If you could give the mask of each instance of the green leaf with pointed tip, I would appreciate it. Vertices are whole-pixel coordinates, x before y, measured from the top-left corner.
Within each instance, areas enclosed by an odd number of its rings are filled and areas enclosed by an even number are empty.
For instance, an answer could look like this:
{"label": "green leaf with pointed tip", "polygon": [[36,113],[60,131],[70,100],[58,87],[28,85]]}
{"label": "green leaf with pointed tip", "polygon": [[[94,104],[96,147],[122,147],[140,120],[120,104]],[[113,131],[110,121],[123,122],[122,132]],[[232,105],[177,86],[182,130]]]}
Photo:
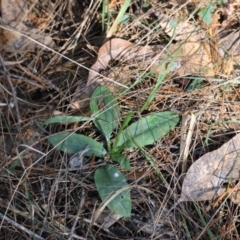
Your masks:
{"label": "green leaf with pointed tip", "polygon": [[124,129],[126,128],[132,118],[133,114],[133,112],[129,112],[126,116],[123,122],[118,130],[118,132],[116,136],[113,148],[111,150],[111,154],[118,153],[122,150],[120,149],[117,147],[116,148],[118,141],[119,137]]}
{"label": "green leaf with pointed tip", "polygon": [[120,113],[117,101],[116,99],[108,89],[104,86],[99,86],[93,93],[91,97],[90,104],[91,111],[92,115],[96,115],[93,121],[96,127],[103,133],[107,140],[108,142],[114,129],[116,129],[118,125],[118,121]]}
{"label": "green leaf with pointed tip", "polygon": [[98,142],[86,136],[74,133],[64,132],[62,132],[49,137],[48,136],[48,141],[54,146],[60,150],[68,153],[75,154],[87,148],[88,146],[89,150],[83,155],[86,156],[91,156],[94,154],[99,157],[101,157],[107,154],[107,153],[103,146]]}
{"label": "green leaf with pointed tip", "polygon": [[87,121],[91,119],[89,117],[79,116],[55,116],[50,118],[49,118],[43,122],[43,125],[51,124],[56,123],[60,123],[64,124],[78,122]]}
{"label": "green leaf with pointed tip", "polygon": [[106,165],[101,167],[100,167],[95,171],[94,178],[96,187],[102,201],[105,202],[118,191],[119,191],[119,195],[118,193],[115,198],[113,198],[107,206],[111,211],[115,212],[115,213],[125,217],[130,217],[132,205],[130,195],[130,190],[128,189],[122,191],[120,190],[128,185],[126,180],[122,173],[113,165],[109,164]]}
{"label": "green leaf with pointed tip", "polygon": [[179,121],[178,115],[174,113],[169,111],[152,114],[137,121],[132,124],[123,131],[119,136],[116,146],[114,145],[114,149],[119,149],[135,148],[145,146],[153,143],[161,138],[172,130],[176,125]]}

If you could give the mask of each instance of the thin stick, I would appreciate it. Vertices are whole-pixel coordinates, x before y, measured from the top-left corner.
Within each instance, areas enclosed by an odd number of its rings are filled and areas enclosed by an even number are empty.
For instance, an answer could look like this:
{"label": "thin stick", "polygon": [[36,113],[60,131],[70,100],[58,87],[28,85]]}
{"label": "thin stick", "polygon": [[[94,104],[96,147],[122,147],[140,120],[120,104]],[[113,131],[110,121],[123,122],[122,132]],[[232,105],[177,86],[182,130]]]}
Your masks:
{"label": "thin stick", "polygon": [[13,100],[15,105],[17,117],[18,124],[20,127],[21,122],[22,122],[19,109],[18,105],[18,101],[16,95],[16,91],[11,80],[9,73],[4,63],[4,61],[0,53],[0,61],[2,65],[4,73],[5,73],[7,79],[12,91]]}

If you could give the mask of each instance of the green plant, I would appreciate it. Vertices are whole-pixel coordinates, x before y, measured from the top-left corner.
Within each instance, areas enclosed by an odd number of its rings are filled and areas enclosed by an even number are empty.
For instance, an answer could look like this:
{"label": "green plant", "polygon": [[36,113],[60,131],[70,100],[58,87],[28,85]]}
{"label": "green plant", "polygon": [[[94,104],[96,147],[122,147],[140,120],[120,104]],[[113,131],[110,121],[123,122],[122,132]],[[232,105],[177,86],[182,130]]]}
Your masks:
{"label": "green plant", "polygon": [[[129,7],[131,3],[131,0],[127,0],[122,4],[121,8],[118,13],[116,18],[113,23],[110,23],[110,19],[111,15],[110,9],[108,7],[109,0],[104,0],[102,6],[102,30],[104,30],[105,19],[107,15],[107,25],[109,29],[107,34],[107,38],[110,38],[116,31],[120,23],[124,24],[128,22],[130,18],[129,14],[126,13],[126,12]],[[111,28],[110,26],[111,24]]]}
{"label": "green plant", "polygon": [[217,8],[221,7],[226,6],[226,5],[228,1],[226,0],[214,0],[214,1],[207,3],[207,4],[204,8],[200,9],[199,14],[200,18],[207,24],[210,24],[212,21],[212,14]]}
{"label": "green plant", "polygon": [[[92,120],[97,129],[103,134],[106,140],[107,151],[101,143],[93,139],[81,134],[65,132],[58,133],[48,138],[50,143],[62,151],[74,154],[81,152],[85,156],[91,156],[94,154],[98,157],[103,157],[108,155],[112,161],[119,163],[121,168],[129,171],[130,167],[129,160],[123,155],[123,150],[131,148],[139,148],[153,143],[161,138],[177,125],[179,119],[178,115],[169,111],[151,114],[129,125],[134,113],[128,113],[119,129],[120,121],[120,111],[117,100],[106,87],[100,85],[93,93],[90,100],[90,107],[92,116]],[[109,209],[122,216],[130,216],[131,212],[131,205],[130,190],[124,176],[114,164],[107,164],[98,168],[95,172],[94,178],[97,189],[101,199]],[[44,124],[80,121],[85,121],[90,119],[84,117],[58,116],[46,120]],[[117,130],[116,138],[113,140],[113,132]]]}

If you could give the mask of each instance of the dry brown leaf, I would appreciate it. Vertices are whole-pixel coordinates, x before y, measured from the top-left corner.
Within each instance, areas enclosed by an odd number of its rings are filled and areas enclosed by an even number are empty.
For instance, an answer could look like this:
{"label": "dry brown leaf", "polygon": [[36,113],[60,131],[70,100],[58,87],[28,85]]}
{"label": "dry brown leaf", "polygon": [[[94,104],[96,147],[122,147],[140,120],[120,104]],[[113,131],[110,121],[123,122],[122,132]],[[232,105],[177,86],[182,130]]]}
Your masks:
{"label": "dry brown leaf", "polygon": [[[141,60],[154,57],[157,54],[156,49],[161,49],[163,46],[139,46],[128,41],[118,38],[114,38],[107,42],[99,49],[97,61],[93,65],[90,70],[87,81],[88,85],[95,81],[97,76],[99,75],[100,70],[106,69],[110,60],[118,59],[122,58],[124,61],[137,60],[141,61]],[[178,72],[182,75],[200,74],[207,77],[214,76],[213,66],[209,57],[202,44],[197,42],[187,42],[183,44],[176,44],[172,47],[170,52],[162,56],[162,59],[167,59],[169,63],[172,61],[176,62],[180,62],[182,67]],[[155,69],[156,73],[159,70],[164,70],[162,65],[159,61],[154,64],[154,66],[161,64],[160,69]]]}
{"label": "dry brown leaf", "polygon": [[170,23],[175,20],[172,18],[170,18],[156,12],[155,14],[161,19],[160,24],[163,29],[167,35],[177,41],[179,42],[171,47],[170,56],[176,56],[175,52],[180,48],[180,52],[177,59],[181,62],[182,68],[178,71],[178,75],[182,76],[187,75],[199,75],[207,77],[213,77],[215,74],[211,57],[211,49],[207,40],[203,41],[206,37],[204,31],[198,26],[189,21],[181,22],[177,23],[176,28],[172,28]]}
{"label": "dry brown leaf", "polygon": [[171,46],[171,50],[168,54],[164,55],[163,54],[163,58],[168,59],[168,63],[172,60],[174,60],[180,62],[181,66],[181,68],[175,73],[181,76],[192,75],[199,75],[207,77],[213,77],[215,74],[213,67],[213,65],[211,61],[207,50],[209,49],[207,45],[206,47],[203,43],[199,42],[193,42],[187,41],[189,42],[179,43],[174,44],[176,45]]}
{"label": "dry brown leaf", "polygon": [[222,200],[227,196],[233,203],[239,206],[240,206],[240,189],[239,184],[234,187],[229,186],[224,193],[219,196],[214,202],[213,207],[217,207]]}
{"label": "dry brown leaf", "polygon": [[[170,23],[172,19],[156,12],[155,13],[159,18],[161,27],[165,30],[167,34],[175,40],[180,41],[174,44],[173,43],[166,49],[165,53],[161,54],[161,59],[150,63],[148,67],[151,65],[150,70],[157,74],[160,72],[165,70],[169,63],[173,66],[178,66],[172,70],[172,66],[169,71],[181,76],[192,75],[198,75],[206,77],[213,77],[223,69],[229,75],[233,68],[233,61],[227,61],[228,67],[223,60],[224,55],[220,55],[220,50],[214,40],[215,35],[212,32],[211,39],[207,38],[204,32],[200,27],[188,21],[182,23],[180,22],[175,29],[172,28]],[[99,50],[97,60],[90,69],[87,81],[87,85],[89,86],[94,82],[105,85],[106,81],[102,81],[102,79],[98,78],[100,71],[107,68],[110,60],[119,59],[120,57],[123,61],[142,60],[151,59],[159,53],[162,52],[163,46],[158,45],[154,46],[139,46],[123,39],[113,38],[104,44]],[[78,104],[79,93],[81,93],[81,88],[77,88],[75,97],[71,106],[73,108],[81,108],[81,104]],[[114,86],[111,90],[115,88],[114,92],[116,92],[116,87],[124,86],[125,82],[121,81],[121,79],[112,79],[106,78],[109,82],[114,82]],[[229,41],[221,39],[222,49],[228,50],[232,50],[232,46],[229,46]],[[239,54],[234,52],[232,53],[234,56]],[[235,41],[238,36],[234,36],[234,41]],[[88,94],[92,94],[90,90]]]}
{"label": "dry brown leaf", "polygon": [[[240,51],[239,42],[239,32],[233,33],[225,38],[219,40],[218,37],[217,31],[219,16],[218,12],[213,13],[213,20],[211,26],[207,26],[207,30],[208,34],[206,34],[204,30],[190,21],[180,22],[177,25],[175,29],[171,27],[171,21],[174,21],[174,18],[166,16],[158,12],[155,12],[156,16],[159,18],[161,27],[163,28],[168,35],[170,37],[177,41],[176,47],[182,46],[182,52],[181,54],[183,59],[188,60],[182,63],[183,68],[177,74],[182,75],[199,74],[206,77],[212,77],[219,73],[219,71],[225,73],[228,77],[233,69],[233,62],[229,61],[222,61],[221,51],[224,52],[226,51],[236,57],[235,60],[239,60]],[[189,51],[192,53],[195,51],[196,54],[192,54],[190,56]],[[222,46],[218,46],[218,42],[220,42]],[[179,41],[183,41],[183,43],[179,43]]]}
{"label": "dry brown leaf", "polygon": [[204,30],[203,32],[200,28],[188,21],[182,22],[178,22],[176,28],[174,28],[171,26],[171,22],[176,20],[172,17],[166,16],[165,15],[160,13],[161,12],[155,12],[155,14],[158,18],[160,22],[160,25],[168,36],[172,38],[176,41],[180,41],[189,39],[189,40],[198,42],[205,38]]}
{"label": "dry brown leaf", "polygon": [[1,12],[2,18],[5,24],[8,24],[12,22],[13,21],[17,23],[18,22],[23,21],[23,20],[26,15],[27,7],[28,9],[27,2],[23,0],[1,0]]}
{"label": "dry brown leaf", "polygon": [[[156,54],[155,49],[161,49],[163,46],[139,46],[128,41],[118,38],[114,38],[107,42],[99,49],[98,56],[97,60],[91,68],[89,74],[87,81],[88,85],[92,83],[96,78],[99,74],[100,70],[106,69],[110,60],[118,59],[123,58],[124,61],[129,61],[133,59],[139,61],[142,59],[153,58]],[[183,75],[187,75],[199,73],[203,76],[214,76],[213,66],[202,44],[197,42],[188,42],[181,44],[175,44],[167,54],[163,55],[162,59],[167,59],[169,63],[173,60],[185,63],[180,65],[183,66],[179,71],[179,74]],[[156,73],[160,70],[164,70],[162,65],[159,67],[162,69],[155,69]],[[155,66],[161,64],[161,62],[158,62],[153,65]]]}
{"label": "dry brown leaf", "polygon": [[46,46],[53,48],[55,47],[55,44],[50,36],[43,35],[40,30],[36,28],[32,28],[25,25],[24,22],[29,19],[27,18],[28,12],[26,1],[20,0],[15,1],[11,1],[1,0],[1,8],[2,18],[0,18],[0,22],[2,26],[0,42],[2,46],[5,50],[15,52],[19,50],[31,50],[37,47],[42,47],[37,41]]}
{"label": "dry brown leaf", "polygon": [[[47,47],[54,48],[55,44],[50,36],[46,36],[40,33],[39,29],[30,28],[23,24],[24,23],[20,23],[16,26],[15,30],[12,28],[6,27],[10,29],[11,30],[8,30],[4,29],[2,38],[0,41],[2,44],[2,46],[5,50],[13,52],[21,50],[31,50],[35,48],[40,48],[43,46],[39,45],[42,44],[45,46],[49,46]],[[37,43],[38,42],[41,43],[39,44]],[[35,40],[37,41],[36,43]]]}
{"label": "dry brown leaf", "polygon": [[111,9],[118,7],[116,6],[121,7],[123,5],[125,0],[119,0],[121,1],[115,0],[111,0],[109,4],[108,3],[108,8]]}
{"label": "dry brown leaf", "polygon": [[240,191],[239,187],[235,189],[234,190],[232,193],[231,195],[230,193],[229,199],[230,197],[231,201],[239,206],[240,206]]}
{"label": "dry brown leaf", "polygon": [[[165,63],[167,62],[172,64],[178,66],[175,70],[169,70],[176,73],[174,74],[183,75],[200,74],[207,77],[214,76],[213,66],[207,53],[205,49],[201,43],[193,41],[195,42],[178,43],[171,46],[171,50],[166,53],[162,54],[161,58],[156,61],[152,65],[150,69],[154,71],[157,74],[162,71],[166,69]],[[90,86],[93,82],[97,82],[100,84],[106,84],[98,79],[99,73],[102,70],[107,68],[110,60],[119,59],[123,59],[123,61],[144,61],[148,59],[152,60],[153,57],[157,55],[161,48],[162,51],[163,47],[159,45],[153,46],[140,46],[119,38],[115,38],[108,41],[100,48],[98,52],[98,56],[96,61],[90,69],[89,74],[87,80],[87,85]],[[71,105],[72,108],[81,108],[81,106],[76,99],[73,99],[73,103]],[[120,81],[116,82],[116,78],[115,81],[112,80],[115,84],[114,88],[125,85]],[[81,92],[79,88],[76,92]],[[164,58],[165,64],[162,63]]]}
{"label": "dry brown leaf", "polygon": [[240,178],[240,134],[237,134],[236,136],[216,150],[212,152],[206,154],[193,163],[189,169],[184,179],[182,189],[181,196],[177,203],[184,201],[198,201],[211,200],[219,196],[226,190],[223,184]]}
{"label": "dry brown leaf", "polygon": [[[220,39],[221,46],[223,50],[229,53],[234,56],[236,56],[240,55],[240,32],[238,31],[234,31],[236,32],[230,32],[225,36]],[[239,59],[238,60],[239,62]]]}
{"label": "dry brown leaf", "polygon": [[[178,41],[187,39],[187,41],[182,43],[181,42],[171,46],[171,50],[162,58],[167,60],[169,62],[175,59],[179,62],[183,62],[182,67],[177,74],[182,75],[200,74],[207,77],[214,76],[213,64],[212,63],[208,52],[210,53],[209,47],[202,44],[200,40],[204,38],[204,33],[198,28],[194,25],[189,22],[179,23],[178,24],[176,29],[171,28],[170,21],[167,21],[162,15],[157,16],[163,20],[159,23],[165,30],[168,35]],[[132,59],[141,59],[148,57],[152,57],[156,54],[151,46],[139,46],[122,39],[114,38],[107,42],[99,49],[97,61],[95,63],[91,68],[88,78],[87,83],[90,84],[95,78],[101,70],[107,68],[109,61],[118,58],[122,57],[124,61],[128,61]],[[161,71],[163,68],[161,65]],[[156,69],[157,72],[160,69]]]}
{"label": "dry brown leaf", "polygon": [[133,59],[136,60],[144,59],[150,57],[154,56],[156,53],[152,47],[150,46],[139,46],[128,41],[119,38],[115,38],[108,41],[100,48],[98,52],[98,56],[97,60],[91,68],[88,77],[87,81],[87,85],[91,84],[99,74],[100,70],[106,69],[110,60],[118,59],[123,58],[124,61],[128,61]]}

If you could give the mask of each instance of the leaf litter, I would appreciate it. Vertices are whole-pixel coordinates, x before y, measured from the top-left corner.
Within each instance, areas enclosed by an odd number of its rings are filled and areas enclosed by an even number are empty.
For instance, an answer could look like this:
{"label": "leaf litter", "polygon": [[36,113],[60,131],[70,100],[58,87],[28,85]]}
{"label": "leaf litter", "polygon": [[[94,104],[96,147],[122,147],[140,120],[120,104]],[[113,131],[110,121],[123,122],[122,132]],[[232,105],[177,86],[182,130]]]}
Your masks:
{"label": "leaf litter", "polygon": [[[91,90],[91,84],[95,82],[100,84],[110,86],[109,81],[113,86],[114,92],[121,87],[126,89],[127,77],[123,77],[117,81],[112,80],[108,78],[104,79],[100,78],[100,71],[105,69],[109,66],[109,62],[116,59],[128,62],[136,61],[143,62],[150,60],[147,68],[156,74],[168,68],[170,63],[178,67],[174,67],[169,71],[173,71],[176,75],[180,76],[195,75],[207,77],[213,77],[222,72],[229,75],[232,71],[234,62],[228,55],[233,55],[235,59],[239,58],[239,51],[236,51],[236,46],[233,46],[231,43],[238,38],[238,34],[233,34],[231,37],[231,42],[229,38],[224,38],[220,40],[221,45],[217,46],[216,42],[218,34],[215,34],[216,30],[216,23],[218,20],[218,14],[213,15],[213,24],[208,28],[213,30],[208,30],[211,34],[207,35],[205,30],[194,24],[188,21],[184,22],[177,22],[176,26],[174,29],[171,23],[175,19],[156,11],[153,13],[158,17],[161,26],[170,38],[171,47],[165,47],[161,45],[141,46],[119,38],[113,38],[102,45],[99,49],[96,61],[89,70],[89,74],[87,80],[87,85]],[[81,89],[80,87],[76,90],[76,94],[70,106],[73,108],[82,108],[81,104],[77,102]],[[175,44],[171,43],[173,40],[177,41]]]}
{"label": "leaf litter", "polygon": [[43,33],[42,29],[46,28],[47,23],[51,20],[50,16],[40,19],[31,13],[31,6],[28,5],[26,1],[22,0],[15,1],[11,0],[10,1],[2,0],[1,3],[1,11],[2,17],[0,18],[0,22],[2,26],[2,30],[0,33],[2,46],[5,50],[13,52],[27,50],[34,50],[34,48],[42,48],[42,45],[52,48],[54,48],[55,44],[53,40],[50,36]]}
{"label": "leaf litter", "polygon": [[[60,204],[55,206],[55,210],[56,222],[62,222],[62,213],[60,208],[64,204],[66,213],[71,213],[75,214],[75,207],[79,207],[74,200],[73,204],[70,202],[65,201],[63,197],[61,200],[57,198],[62,195],[62,190],[63,188],[66,192],[69,190],[73,192],[78,197],[79,196],[77,192],[78,188],[79,185],[81,189],[86,187],[90,189],[91,193],[94,186],[89,184],[89,175],[88,177],[86,173],[85,175],[87,176],[83,179],[81,178],[79,182],[79,175],[74,172],[74,176],[73,176],[71,171],[69,172],[67,177],[65,176],[66,172],[62,167],[64,167],[59,165],[63,163],[60,160],[61,156],[53,156],[56,161],[54,160],[54,165],[51,165],[52,161],[49,161],[51,159],[48,159],[48,161],[42,171],[42,165],[38,168],[41,169],[41,182],[43,178],[43,183],[45,179],[46,178],[51,177],[53,178],[57,175],[53,175],[58,171],[59,177],[56,177],[56,181],[52,180],[54,184],[51,183],[46,186],[49,186],[52,190],[49,191],[47,188],[44,188],[44,192],[45,198],[43,202],[39,202],[39,204],[40,204],[44,203],[46,205],[39,205],[41,207],[46,207],[47,199],[48,195],[50,196],[51,194],[51,200],[58,202]],[[164,232],[168,231],[167,228],[163,229],[159,232],[155,228],[158,227],[158,223],[159,223],[157,214],[159,209],[163,207],[162,206],[157,204],[161,202],[162,198],[155,200],[152,195],[147,197],[149,198],[144,201],[141,196],[139,198],[139,193],[141,193],[141,188],[145,186],[142,186],[144,185],[138,186],[134,184],[134,189],[135,187],[140,191],[138,192],[134,192],[131,197],[135,198],[134,200],[134,205],[138,205],[140,208],[143,207],[144,211],[148,211],[149,215],[152,215],[149,217],[148,215],[147,220],[148,224],[147,225],[145,221],[139,220],[138,219],[140,218],[135,218],[138,220],[137,222],[138,226],[141,226],[142,230],[139,230],[153,235],[160,234]],[[138,44],[134,44],[132,49],[136,49],[136,53],[130,55],[129,59],[125,57],[125,55],[120,53],[119,55],[115,51],[116,57],[115,59],[119,59],[119,58],[124,61],[128,60],[127,61],[127,63],[131,66],[134,61],[139,59],[141,62],[143,58],[147,60],[148,55],[150,59],[157,55],[161,55],[162,48],[162,46],[160,46],[160,48],[156,50],[157,52],[152,51],[153,47],[154,46],[148,46],[150,50],[143,54],[142,55],[138,54],[138,52],[145,48],[146,50],[145,46],[140,46],[140,43],[136,42]],[[185,63],[188,58],[191,59],[195,59],[190,55],[195,55],[188,51],[194,44],[194,40],[193,43],[189,44],[185,49],[181,50],[178,51],[179,57],[182,53],[182,58],[178,57],[176,57],[176,68],[174,68],[173,72],[179,74],[188,73],[190,69],[191,71],[192,66],[190,64],[187,68],[185,64]],[[172,139],[175,138],[177,141],[176,135],[180,137],[178,128],[175,132],[171,134],[171,137],[164,137],[163,143],[162,141],[161,144],[161,152],[162,152],[167,155],[167,156],[171,161],[172,164],[174,161],[174,154],[171,154],[171,151],[164,149],[169,147],[169,146],[173,145]],[[189,98],[187,101],[183,102],[179,102],[184,104],[183,105],[186,103],[186,107],[189,107],[188,102],[186,102],[192,97],[200,96],[205,100],[207,96],[201,96],[202,92],[199,89],[199,95],[184,95],[179,89],[179,94],[177,95],[175,91],[176,91],[176,87],[172,87],[173,91],[165,91],[168,95],[172,94],[172,98],[182,98],[183,95]],[[85,164],[83,160],[86,159],[81,156],[86,154],[82,151],[78,152],[78,146],[76,146],[76,150],[74,150],[74,154],[76,151],[79,154],[78,159],[73,157],[73,158],[68,159],[69,163],[69,167],[74,165],[77,168],[83,164],[84,165]],[[89,203],[90,201],[90,204],[95,200],[96,200],[96,205],[99,204],[99,199],[94,199],[91,194],[90,198],[87,196],[85,204],[87,205],[82,209],[82,210],[85,215],[85,220],[83,221],[91,219],[91,213],[89,213],[89,209],[92,209],[92,207]],[[60,126],[61,130],[67,130],[64,128],[68,127],[68,129],[73,126],[68,124],[71,123],[73,119],[69,118],[67,118],[71,116],[67,116],[63,118],[59,120],[60,119],[53,119],[52,118],[51,123],[53,123],[57,121],[62,121],[64,124]],[[136,162],[136,167],[139,167],[139,169],[145,171],[145,168],[146,169],[144,160],[140,159],[137,155],[136,151],[132,152],[129,151],[128,154],[131,155],[135,154],[134,165]],[[176,37],[174,34],[174,30],[173,32],[168,34],[170,38],[174,38],[174,44],[170,46],[179,46],[183,45],[182,41],[187,40],[184,38],[178,37],[178,33],[177,35],[175,31]],[[158,153],[153,157],[156,157],[156,162],[160,163],[159,166],[164,164],[163,170],[166,166],[167,168],[166,160],[164,157],[160,157]],[[172,51],[177,50],[175,51],[179,50],[174,48],[170,49],[167,48],[165,52],[162,53],[163,55],[158,58],[161,58],[159,62],[160,64],[162,61],[162,56],[164,58],[169,55],[170,55],[171,57]],[[106,67],[101,69],[98,73],[100,73],[100,71],[105,69],[113,58],[114,53],[111,57],[107,56],[105,60],[109,57],[110,60],[105,63],[100,57],[100,53],[99,56],[99,60],[102,64],[101,68],[105,64]],[[158,178],[157,180],[152,177],[152,185],[149,187],[156,186],[156,192],[159,196],[158,188],[160,184]],[[62,178],[63,177],[64,179],[70,177],[71,181],[70,186],[68,185],[65,186],[65,182],[69,182],[68,180],[63,182],[64,181],[61,181],[61,185],[58,185],[58,180]],[[176,237],[176,231],[177,233],[176,227],[174,230],[174,227],[179,226],[173,224],[173,229],[168,230],[172,233],[172,238]],[[34,168],[33,167],[32,172],[33,174],[29,175],[33,181],[39,183],[38,180],[33,179],[32,177],[36,177],[35,173],[38,174]],[[163,97],[159,100],[158,105],[159,102],[164,102],[165,107],[170,105],[166,102],[163,101],[166,101],[166,96],[160,96]],[[95,164],[97,164],[92,159],[91,167],[88,167],[89,171],[91,171],[95,168]],[[53,222],[51,222],[51,217],[49,217],[47,222],[51,228],[52,227],[55,226]],[[146,209],[146,205],[156,205],[152,214],[151,209],[152,208],[148,207]],[[76,218],[83,227],[84,223],[84,221],[82,224],[82,220],[81,216],[80,216]],[[167,68],[171,59],[164,64],[165,69],[166,68]],[[215,69],[211,68],[211,64],[209,64],[211,72],[215,74]],[[209,56],[210,56],[208,52],[207,57],[206,56],[207,61],[212,61]],[[155,152],[157,148],[156,146],[153,146],[151,150]],[[111,49],[109,49],[109,51],[104,54],[108,55],[111,55]],[[103,221],[107,224],[109,220],[109,219],[105,218],[107,219],[101,220]],[[40,23],[36,25],[36,29],[40,29]],[[160,91],[165,87],[166,90],[168,86],[163,86],[158,90],[160,90]],[[48,131],[50,129],[52,134],[53,127],[48,127]],[[134,214],[132,214],[133,215],[129,218],[130,220],[134,219]],[[68,222],[70,222],[75,219],[70,217]],[[19,20],[24,19],[24,16],[20,16]],[[194,60],[190,61],[189,60],[189,64],[194,63]],[[34,198],[35,197],[34,193],[36,192],[32,191],[31,192]],[[120,81],[118,82],[124,84],[126,84],[126,86],[129,82],[124,83]],[[68,229],[67,226],[64,226],[66,231],[67,233]],[[172,29],[172,27],[170,27],[168,30],[169,33]],[[121,223],[125,221],[128,219],[123,219],[123,221],[118,223],[123,224]],[[139,211],[141,217],[142,215],[143,217],[142,211]],[[158,106],[155,110],[159,111],[159,105]],[[167,26],[161,26],[166,29],[168,25],[166,24]],[[109,225],[104,227],[108,230]],[[130,52],[131,54],[131,50],[126,50],[126,52]],[[46,176],[46,165],[48,171]],[[21,192],[24,192],[24,189],[20,189]],[[31,50],[33,48],[27,48],[27,50]],[[98,78],[98,74],[96,74],[95,78]],[[141,98],[140,93],[138,97],[139,99]],[[25,11],[29,10],[25,7]],[[182,23],[178,23],[180,27]],[[188,29],[188,26],[184,28],[184,29]],[[193,49],[193,50],[197,50],[197,47]],[[100,84],[104,84],[98,80]],[[198,107],[202,107],[202,103]],[[167,144],[167,147],[165,145],[165,140]],[[187,148],[183,151],[187,152]],[[30,26],[35,29],[35,26]],[[198,47],[202,47],[203,46],[197,45]],[[79,121],[82,121],[82,118],[80,118]],[[58,188],[60,189],[59,193],[57,189]],[[190,128],[189,126],[189,132],[187,133],[190,133]],[[21,166],[18,165],[19,170]],[[112,43],[117,39],[113,38],[114,41]],[[217,111],[216,109],[212,109],[212,110]],[[95,44],[92,41],[91,44]],[[87,132],[90,132],[89,128]],[[183,157],[187,159],[187,156]],[[223,180],[223,186],[225,182]],[[85,211],[87,208],[87,214]],[[94,235],[97,232],[93,232]],[[180,112],[182,116],[182,112],[180,111]],[[57,124],[54,125],[54,129],[56,125]],[[199,128],[203,127],[201,125]],[[194,134],[195,132],[194,131],[193,136],[195,136]],[[75,142],[76,142],[74,138],[73,140]],[[125,39],[129,39],[130,38],[125,38]],[[206,42],[207,46],[208,42]],[[154,69],[154,65],[152,69]],[[50,166],[48,163],[50,162]],[[56,191],[56,195],[55,193],[54,191]],[[177,219],[175,215],[174,218],[176,218]],[[186,43],[183,44],[187,44],[187,41]],[[103,43],[102,48],[104,45]],[[37,46],[34,47],[38,48]],[[175,109],[179,110],[178,108]],[[59,129],[58,127],[57,132]],[[218,174],[220,175],[219,171]],[[47,24],[47,22],[44,23]],[[191,29],[190,26],[189,29]],[[181,31],[178,32],[181,33]],[[95,79],[92,80],[95,81]],[[175,106],[172,107],[175,108]],[[15,174],[14,171],[13,174]],[[74,184],[77,183],[77,185]],[[173,223],[172,220],[171,223]],[[12,24],[7,24],[10,25]],[[196,33],[197,35],[197,30]],[[230,41],[225,41],[228,42]],[[121,44],[120,47],[121,49]],[[20,48],[23,49],[25,48]],[[231,52],[231,47],[230,50]],[[194,53],[197,51],[193,52]],[[147,54],[150,53],[149,55]],[[131,57],[134,56],[133,58]],[[198,138],[197,141],[199,140]],[[131,164],[133,163],[132,161]],[[142,165],[140,164],[143,163]],[[134,170],[135,172],[135,167]],[[49,175],[47,174],[50,173]],[[27,182],[27,177],[26,180]],[[22,200],[18,201],[19,202]],[[142,206],[144,205],[145,207]],[[60,216],[59,218],[57,217]]]}
{"label": "leaf litter", "polygon": [[240,134],[238,134],[230,140],[224,144],[218,149],[214,151],[208,153],[204,155],[192,164],[187,172],[182,185],[181,195],[174,207],[180,203],[186,201],[200,201],[213,200],[225,192],[227,188],[227,184],[235,180],[240,180]]}

